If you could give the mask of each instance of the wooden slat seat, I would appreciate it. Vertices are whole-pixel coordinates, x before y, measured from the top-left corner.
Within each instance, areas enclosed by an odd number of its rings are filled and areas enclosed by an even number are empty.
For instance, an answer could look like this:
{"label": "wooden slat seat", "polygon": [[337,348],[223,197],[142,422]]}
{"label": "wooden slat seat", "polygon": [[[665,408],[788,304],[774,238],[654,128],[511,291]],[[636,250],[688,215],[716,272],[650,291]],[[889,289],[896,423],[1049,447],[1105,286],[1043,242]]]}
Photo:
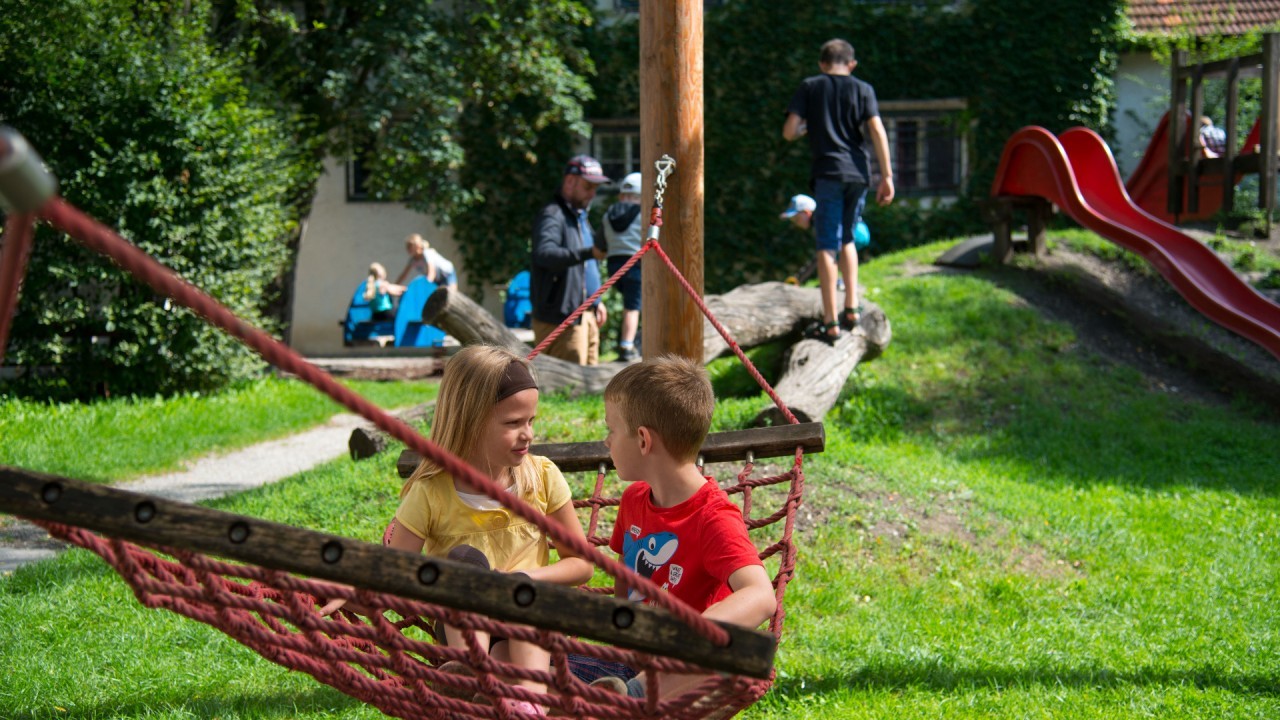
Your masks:
{"label": "wooden slat seat", "polygon": [[[776,457],[793,454],[798,445],[805,454],[823,452],[825,445],[825,431],[822,423],[813,422],[708,434],[700,454],[705,463],[744,460],[749,452],[756,459]],[[534,444],[529,451],[533,454],[549,457],[563,472],[595,471],[603,464],[607,469],[612,467],[608,451],[603,442],[582,442],[574,443]],[[397,471],[401,478],[409,477],[421,461],[421,457],[411,450],[405,449],[397,460]]]}

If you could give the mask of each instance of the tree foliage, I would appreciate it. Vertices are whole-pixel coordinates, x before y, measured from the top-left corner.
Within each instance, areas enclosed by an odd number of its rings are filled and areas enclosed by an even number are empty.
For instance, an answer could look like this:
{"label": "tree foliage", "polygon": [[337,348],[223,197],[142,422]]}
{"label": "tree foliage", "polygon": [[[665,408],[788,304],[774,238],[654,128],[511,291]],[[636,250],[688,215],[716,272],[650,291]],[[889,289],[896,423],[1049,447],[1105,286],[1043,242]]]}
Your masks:
{"label": "tree foliage", "polygon": [[266,0],[224,0],[214,18],[216,36],[230,47],[244,48],[254,56],[259,79],[309,119],[314,133],[326,140],[321,152],[362,157],[371,172],[371,189],[378,197],[399,200],[442,221],[453,221],[470,276],[488,280],[507,278],[527,262],[528,231],[538,200],[548,196],[567,156],[573,131],[586,134],[582,105],[592,94],[586,78],[594,69],[578,35],[593,19],[581,3],[562,0],[529,3],[500,0],[407,3],[396,0],[317,0],[301,3]]}
{"label": "tree foliage", "polygon": [[[260,105],[241,81],[237,59],[208,46],[199,1],[188,14],[163,3],[141,4],[119,0],[62,0],[40,3],[5,0],[0,28],[0,120],[24,133],[59,179],[63,196],[252,322],[264,323],[262,310],[289,261],[286,238],[296,223],[297,192],[315,176],[314,162],[299,153],[290,119]],[[191,313],[171,305],[106,260],[43,226],[38,232],[6,360],[27,370],[18,384],[50,396],[88,397],[103,391],[119,394],[210,390],[253,374],[262,365],[247,350]]]}
{"label": "tree foliage", "polygon": [[[572,131],[586,132],[582,112],[592,66],[577,37],[592,15],[578,2],[519,3],[508,0],[464,0],[457,2],[212,0],[134,3],[119,0],[0,0],[0,89],[6,99],[0,119],[22,129],[62,181],[64,195],[247,317],[271,325],[261,310],[275,300],[292,258],[298,217],[308,208],[323,156],[355,154],[372,170],[372,191],[456,224],[468,268],[477,278],[504,278],[527,260],[527,224],[569,151]],[[55,377],[27,372],[24,382],[82,397],[106,387],[117,394],[212,389],[252,373],[261,364],[185,311],[174,309],[109,265],[42,229],[8,360],[29,368],[56,368]]]}
{"label": "tree foliage", "polygon": [[[453,224],[470,275],[480,284],[504,280],[527,263],[531,218],[555,187],[585,117],[638,117],[638,27],[625,20],[601,29],[580,1],[234,0],[135,3],[122,0],[0,0],[0,118],[23,129],[61,177],[66,196],[255,321],[288,266],[297,219],[310,199],[322,156],[359,155],[372,171],[371,191]],[[950,118],[970,133],[971,179],[966,197],[944,212],[927,212],[909,199],[868,211],[876,248],[884,251],[976,222],[973,202],[985,194],[1006,137],[1031,122],[1059,131],[1077,123],[1107,131],[1117,47],[1123,35],[1123,0],[1083,0],[1068,4],[1023,0],[809,5],[737,0],[717,6],[705,15],[706,207],[706,276],[709,291],[723,291],[749,278],[778,277],[800,266],[812,253],[809,239],[776,218],[787,197],[808,188],[808,149],[779,136],[785,106],[800,79],[816,72],[817,48],[832,36],[847,37],[859,51],[858,75],[873,83],[881,99],[968,98],[969,109]],[[66,391],[81,395],[106,383],[117,393],[212,388],[244,376],[258,365],[186,312],[173,310],[115,269],[45,230],[41,234],[10,357],[26,367],[58,366]]]}

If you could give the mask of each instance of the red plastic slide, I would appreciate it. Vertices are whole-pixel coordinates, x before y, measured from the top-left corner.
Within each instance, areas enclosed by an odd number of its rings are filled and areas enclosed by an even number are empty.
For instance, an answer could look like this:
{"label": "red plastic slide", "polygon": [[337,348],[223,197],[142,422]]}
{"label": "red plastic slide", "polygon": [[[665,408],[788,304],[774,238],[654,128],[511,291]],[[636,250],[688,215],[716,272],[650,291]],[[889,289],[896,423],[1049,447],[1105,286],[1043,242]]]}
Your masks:
{"label": "red plastic slide", "polygon": [[[1139,164],[1125,184],[1126,189],[1136,205],[1152,215],[1167,222],[1203,220],[1212,217],[1221,207],[1223,200],[1222,178],[1220,174],[1201,174],[1200,179],[1199,209],[1197,213],[1184,212],[1176,219],[1167,211],[1168,180],[1167,175],[1169,155],[1168,144],[1168,111],[1162,116]],[[1251,130],[1239,148],[1238,155],[1254,153],[1260,140],[1260,123],[1256,120]],[[1186,115],[1186,137],[1193,137],[1197,127]],[[1243,176],[1238,176],[1234,180],[1237,184]],[[1185,194],[1186,180],[1183,184]]]}
{"label": "red plastic slide", "polygon": [[1097,134],[1086,128],[1072,128],[1058,138],[1042,127],[1023,127],[1006,142],[992,189],[992,195],[1038,196],[1047,199],[1080,224],[1148,260],[1191,305],[1217,323],[1259,344],[1280,360],[1280,307],[1266,299],[1238,276],[1206,246],[1136,206],[1124,188],[1110,150]]}

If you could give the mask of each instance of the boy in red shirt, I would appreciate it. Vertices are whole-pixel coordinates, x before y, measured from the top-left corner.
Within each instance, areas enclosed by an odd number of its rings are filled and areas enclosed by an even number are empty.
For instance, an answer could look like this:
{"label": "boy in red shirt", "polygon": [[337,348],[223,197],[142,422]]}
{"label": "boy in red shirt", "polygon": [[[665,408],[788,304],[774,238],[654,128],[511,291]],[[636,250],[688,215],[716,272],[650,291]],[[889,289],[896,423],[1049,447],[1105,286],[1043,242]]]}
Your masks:
{"label": "boy in red shirt", "polygon": [[[709,430],[715,398],[705,368],[689,359],[669,355],[626,367],[609,382],[604,394],[607,435],[605,442],[620,479],[632,484],[624,491],[610,547],[621,556],[623,563],[711,619],[754,629],[775,613],[775,592],[748,534],[740,511],[711,478],[703,476],[696,464],[697,454]],[[660,678],[664,695],[680,693],[704,678],[690,675],[665,675]],[[627,682],[628,695],[643,696],[645,685],[643,674]],[[621,691],[619,679],[606,683]],[[645,599],[633,589],[631,599]]]}

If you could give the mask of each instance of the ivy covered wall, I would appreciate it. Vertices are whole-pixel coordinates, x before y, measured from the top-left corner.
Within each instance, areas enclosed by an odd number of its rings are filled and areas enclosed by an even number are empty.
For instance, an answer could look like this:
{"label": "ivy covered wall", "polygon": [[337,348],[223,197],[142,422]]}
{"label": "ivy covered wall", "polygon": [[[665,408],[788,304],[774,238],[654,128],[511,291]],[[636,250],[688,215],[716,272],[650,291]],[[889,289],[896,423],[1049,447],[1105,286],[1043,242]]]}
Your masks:
{"label": "ivy covered wall", "polygon": [[[903,198],[887,208],[868,208],[874,248],[882,251],[912,244],[943,234],[982,227],[973,202],[986,195],[1006,137],[1025,124],[1040,124],[1056,132],[1081,123],[1106,133],[1113,100],[1112,77],[1123,27],[1123,0],[1081,0],[1070,3],[1046,3],[1039,0],[973,0],[966,2],[800,4],[737,0],[706,12],[704,23],[706,190],[705,258],[708,292],[719,292],[755,277],[779,278],[801,266],[812,253],[807,237],[776,219],[790,195],[808,190],[809,159],[806,142],[787,143],[780,137],[785,108],[800,79],[816,73],[820,44],[840,36],[854,44],[859,64],[855,74],[873,84],[881,101],[961,97],[969,100],[969,110],[955,121],[973,125],[970,141],[970,177],[966,196],[945,211],[925,212],[918,201]],[[588,113],[593,118],[638,117],[638,23],[630,20],[594,29],[586,37],[598,72]]]}

